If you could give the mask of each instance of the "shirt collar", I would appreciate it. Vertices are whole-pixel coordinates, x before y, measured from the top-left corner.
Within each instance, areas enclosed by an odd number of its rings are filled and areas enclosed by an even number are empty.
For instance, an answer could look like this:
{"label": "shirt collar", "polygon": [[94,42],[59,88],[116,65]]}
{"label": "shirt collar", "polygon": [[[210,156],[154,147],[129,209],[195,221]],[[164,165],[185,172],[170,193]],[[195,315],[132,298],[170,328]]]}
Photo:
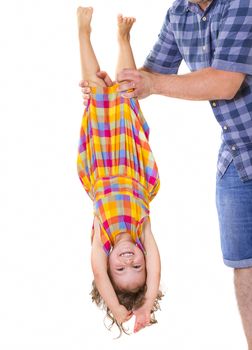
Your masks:
{"label": "shirt collar", "polygon": [[190,11],[197,14],[206,14],[212,6],[213,4],[216,0],[212,0],[212,1],[205,10],[202,10],[198,4],[192,3],[188,1],[187,0],[186,10],[189,11]]}

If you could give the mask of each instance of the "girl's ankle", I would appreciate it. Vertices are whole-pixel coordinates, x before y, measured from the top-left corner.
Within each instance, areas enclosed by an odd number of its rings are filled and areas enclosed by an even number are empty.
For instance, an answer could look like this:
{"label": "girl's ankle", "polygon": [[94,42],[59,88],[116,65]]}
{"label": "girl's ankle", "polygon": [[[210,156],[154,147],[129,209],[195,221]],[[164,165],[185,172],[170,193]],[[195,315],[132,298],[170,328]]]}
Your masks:
{"label": "girl's ankle", "polygon": [[123,44],[131,42],[130,41],[130,36],[129,34],[127,35],[118,35],[118,40],[119,44]]}

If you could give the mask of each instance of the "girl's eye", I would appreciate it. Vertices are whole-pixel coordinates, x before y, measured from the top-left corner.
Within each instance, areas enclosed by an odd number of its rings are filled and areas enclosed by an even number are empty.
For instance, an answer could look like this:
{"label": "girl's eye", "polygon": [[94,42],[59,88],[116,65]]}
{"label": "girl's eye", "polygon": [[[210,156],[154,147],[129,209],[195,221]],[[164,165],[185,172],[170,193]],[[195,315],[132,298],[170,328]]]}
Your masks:
{"label": "girl's eye", "polygon": [[123,271],[123,268],[117,268],[117,271]]}
{"label": "girl's eye", "polygon": [[135,265],[134,268],[136,269],[138,269],[142,266],[140,265]]}

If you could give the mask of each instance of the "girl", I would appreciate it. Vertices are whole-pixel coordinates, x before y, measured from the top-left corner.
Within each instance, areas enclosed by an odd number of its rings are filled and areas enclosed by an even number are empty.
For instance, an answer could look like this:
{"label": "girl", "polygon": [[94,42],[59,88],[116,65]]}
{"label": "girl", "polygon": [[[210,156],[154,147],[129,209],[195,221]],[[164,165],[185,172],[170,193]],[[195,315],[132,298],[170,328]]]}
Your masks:
{"label": "girl", "polygon": [[[120,335],[124,330],[123,323],[131,318],[133,314],[136,316],[134,332],[138,331],[145,326],[156,322],[154,313],[159,307],[158,301],[163,296],[159,290],[160,276],[160,259],[159,252],[152,233],[149,215],[149,203],[157,193],[160,185],[157,166],[148,143],[149,128],[142,114],[137,100],[123,98],[117,91],[117,83],[109,87],[95,74],[101,71],[90,41],[92,8],[78,7],[77,12],[82,78],[88,81],[91,89],[90,98],[82,119],[78,152],[77,164],[78,174],[84,188],[94,203],[94,220],[92,230],[92,244],[91,263],[94,276],[92,295],[92,299],[98,305],[106,308],[108,317],[120,328]],[[119,54],[116,73],[125,68],[136,68],[130,44],[130,30],[135,20],[134,18],[124,18],[119,14],[118,19],[118,32]]]}

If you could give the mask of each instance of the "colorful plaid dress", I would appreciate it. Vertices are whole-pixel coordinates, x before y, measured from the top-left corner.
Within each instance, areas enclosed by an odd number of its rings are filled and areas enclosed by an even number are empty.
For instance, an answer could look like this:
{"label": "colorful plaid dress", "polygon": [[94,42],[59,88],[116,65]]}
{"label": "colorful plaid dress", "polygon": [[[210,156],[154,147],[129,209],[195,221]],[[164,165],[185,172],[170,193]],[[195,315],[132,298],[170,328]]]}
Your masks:
{"label": "colorful plaid dress", "polygon": [[[77,162],[78,175],[84,188],[93,202],[95,215],[99,218],[101,237],[106,254],[109,255],[118,234],[125,232],[130,234],[133,240],[144,252],[144,248],[140,239],[143,221],[149,217],[149,203],[157,193],[160,185],[158,169],[148,142],[149,134],[149,127],[141,112],[138,100],[124,98],[116,91],[118,84],[108,87],[91,87],[91,92],[89,102],[84,112],[81,125]],[[94,233],[94,223],[92,229],[92,238]]]}

